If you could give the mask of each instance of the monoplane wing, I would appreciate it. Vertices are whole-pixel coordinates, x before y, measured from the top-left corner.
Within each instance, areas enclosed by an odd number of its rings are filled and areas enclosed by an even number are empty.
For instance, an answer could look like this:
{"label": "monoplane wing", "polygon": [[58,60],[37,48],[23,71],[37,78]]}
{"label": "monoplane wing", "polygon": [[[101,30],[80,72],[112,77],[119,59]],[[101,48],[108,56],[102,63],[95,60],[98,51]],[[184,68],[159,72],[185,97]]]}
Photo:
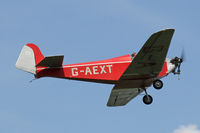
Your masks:
{"label": "monoplane wing", "polygon": [[[131,80],[135,80],[136,79],[140,81],[144,81],[147,79],[153,78],[158,76],[161,71],[168,51],[170,44],[174,31],[174,29],[166,29],[153,34],[147,41],[143,46],[131,63],[122,75],[119,81],[122,80],[128,80],[131,82]],[[125,105],[132,99],[138,95],[144,90],[140,87],[145,87],[146,90],[149,85],[142,84],[138,84],[138,89],[135,85],[135,87],[131,87],[131,83],[126,82],[129,84],[122,84],[122,82],[120,83],[115,85],[111,92],[107,105],[108,106],[121,106]]]}
{"label": "monoplane wing", "polygon": [[108,106],[121,106],[125,105],[132,99],[138,95],[142,92],[144,91],[140,88],[127,88],[119,85],[115,85],[111,92],[107,105]]}
{"label": "monoplane wing", "polygon": [[144,79],[151,78],[159,76],[158,75],[161,71],[167,54],[168,50],[174,31],[174,29],[166,29],[153,34],[146,42],[141,49],[132,62],[123,74],[120,79]]}

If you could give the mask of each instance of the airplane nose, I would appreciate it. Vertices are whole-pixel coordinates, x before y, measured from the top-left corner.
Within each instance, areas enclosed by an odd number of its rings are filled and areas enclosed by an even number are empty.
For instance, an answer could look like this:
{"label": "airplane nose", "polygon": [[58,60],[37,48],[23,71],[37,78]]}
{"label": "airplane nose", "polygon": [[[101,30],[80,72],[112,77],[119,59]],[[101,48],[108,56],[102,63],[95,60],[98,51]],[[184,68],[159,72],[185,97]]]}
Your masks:
{"label": "airplane nose", "polygon": [[172,72],[176,69],[176,65],[172,63],[171,62],[172,59],[167,59],[167,69],[168,69],[167,73],[171,73]]}

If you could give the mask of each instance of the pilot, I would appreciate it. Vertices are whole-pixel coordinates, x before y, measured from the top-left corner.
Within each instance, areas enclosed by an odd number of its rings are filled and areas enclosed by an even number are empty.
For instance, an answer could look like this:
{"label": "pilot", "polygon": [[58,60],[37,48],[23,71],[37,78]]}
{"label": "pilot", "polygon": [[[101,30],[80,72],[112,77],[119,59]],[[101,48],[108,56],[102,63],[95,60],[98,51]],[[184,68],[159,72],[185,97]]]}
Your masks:
{"label": "pilot", "polygon": [[131,59],[133,60],[135,58],[136,54],[134,51],[131,55]]}

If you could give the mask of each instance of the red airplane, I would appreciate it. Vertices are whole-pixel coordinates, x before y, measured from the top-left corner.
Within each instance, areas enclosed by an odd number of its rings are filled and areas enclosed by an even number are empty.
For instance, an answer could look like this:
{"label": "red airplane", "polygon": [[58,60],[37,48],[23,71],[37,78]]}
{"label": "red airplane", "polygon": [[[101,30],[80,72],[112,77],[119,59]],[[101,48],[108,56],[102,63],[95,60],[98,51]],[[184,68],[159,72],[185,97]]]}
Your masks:
{"label": "red airplane", "polygon": [[121,106],[125,105],[132,99],[144,91],[145,95],[143,98],[143,102],[146,104],[151,104],[153,100],[151,96],[145,90],[153,84],[154,89],[160,89],[163,87],[163,83],[160,79],[166,76],[171,73],[180,75],[180,66],[183,61],[183,57],[179,58],[175,57],[171,59],[166,58],[168,50],[174,31],[174,29],[166,29],[153,34],[147,41],[136,55],[134,52],[132,55],[126,55],[118,57],[105,60],[83,63],[66,65],[62,65],[64,56],[52,56],[44,57],[37,46],[34,44],[28,44],[24,46],[16,63],[17,68],[28,72],[34,74],[36,79],[43,77],[52,77],[85,81],[110,84],[114,84],[114,88],[112,90],[108,101],[107,106]]}

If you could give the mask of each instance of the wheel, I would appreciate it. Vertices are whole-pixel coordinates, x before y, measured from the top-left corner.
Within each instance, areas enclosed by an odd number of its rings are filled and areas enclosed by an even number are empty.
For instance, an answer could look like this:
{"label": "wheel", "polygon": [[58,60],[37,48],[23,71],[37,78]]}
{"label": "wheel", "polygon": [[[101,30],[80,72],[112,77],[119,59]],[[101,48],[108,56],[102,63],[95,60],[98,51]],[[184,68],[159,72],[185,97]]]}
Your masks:
{"label": "wheel", "polygon": [[143,102],[148,105],[152,103],[153,102],[153,98],[149,95],[147,96],[146,94],[143,98]]}
{"label": "wheel", "polygon": [[160,89],[163,87],[163,82],[161,80],[157,79],[158,80],[153,81],[153,86],[154,88],[159,90]]}

